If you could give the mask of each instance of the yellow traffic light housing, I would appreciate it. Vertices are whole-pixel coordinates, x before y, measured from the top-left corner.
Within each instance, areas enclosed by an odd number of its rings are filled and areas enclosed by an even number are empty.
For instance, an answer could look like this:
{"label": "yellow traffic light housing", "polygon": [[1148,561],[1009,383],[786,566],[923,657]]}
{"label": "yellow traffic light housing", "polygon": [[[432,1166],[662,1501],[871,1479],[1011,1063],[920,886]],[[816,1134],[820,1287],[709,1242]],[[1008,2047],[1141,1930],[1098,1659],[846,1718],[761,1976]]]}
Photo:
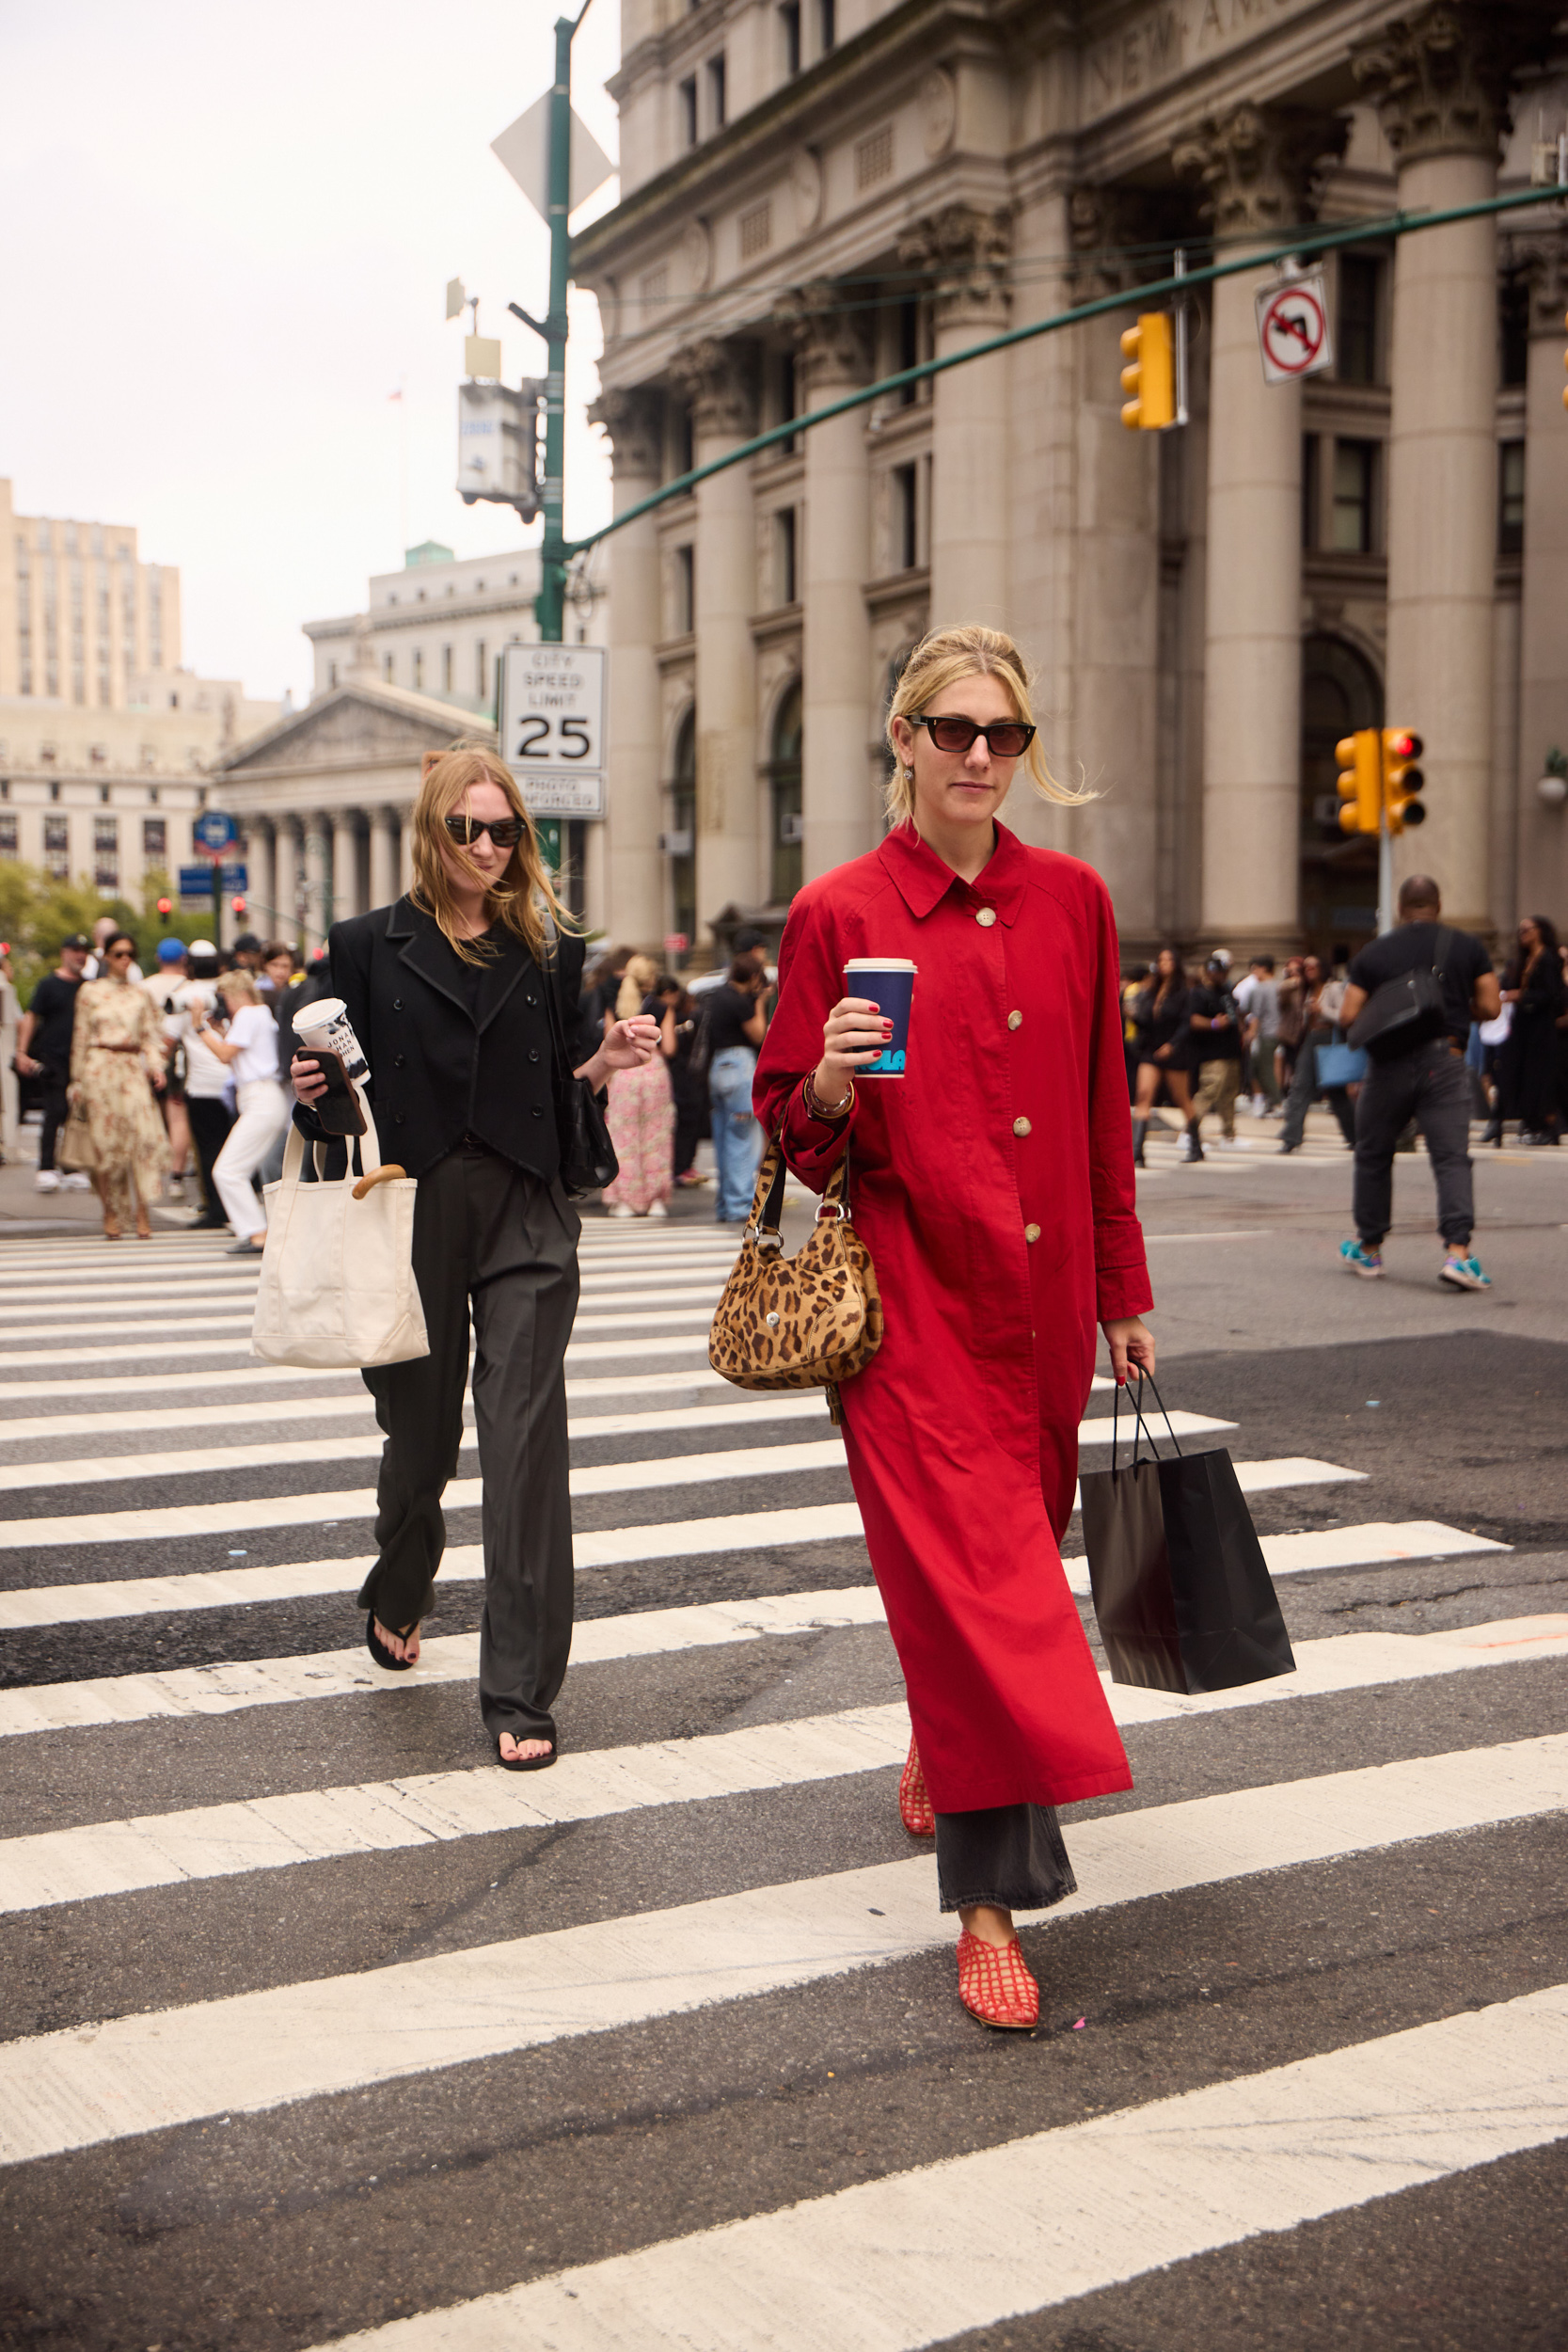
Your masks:
{"label": "yellow traffic light housing", "polygon": [[1382,735],[1383,763],[1383,799],[1389,834],[1400,834],[1425,821],[1427,810],[1419,796],[1424,788],[1425,776],[1418,764],[1423,750],[1422,739],[1404,728],[1385,728]]}
{"label": "yellow traffic light housing", "polygon": [[1339,740],[1335,753],[1341,771],[1338,777],[1338,788],[1341,803],[1338,818],[1342,831],[1351,834],[1375,834],[1380,831],[1381,780],[1379,734],[1375,729],[1365,729]]}
{"label": "yellow traffic light housing", "polygon": [[1119,347],[1129,363],[1121,371],[1121,388],[1130,397],[1122,405],[1121,420],[1129,429],[1162,429],[1174,423],[1176,415],[1175,380],[1171,317],[1164,312],[1139,314],[1135,325],[1122,331]]}

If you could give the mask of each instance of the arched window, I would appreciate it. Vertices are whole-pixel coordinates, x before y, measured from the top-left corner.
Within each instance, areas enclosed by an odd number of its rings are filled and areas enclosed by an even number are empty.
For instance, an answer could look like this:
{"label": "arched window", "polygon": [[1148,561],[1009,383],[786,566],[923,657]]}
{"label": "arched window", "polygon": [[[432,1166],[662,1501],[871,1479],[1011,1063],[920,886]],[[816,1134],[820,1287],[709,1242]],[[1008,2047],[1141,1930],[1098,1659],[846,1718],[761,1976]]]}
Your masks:
{"label": "arched window", "polygon": [[696,736],[694,709],[686,711],[676,737],[673,773],[670,789],[670,825],[665,839],[670,873],[671,930],[687,939],[689,955],[696,928],[695,807],[696,803]]}
{"label": "arched window", "polygon": [[800,684],[796,681],[782,697],[774,721],[768,772],[771,815],[770,904],[788,905],[802,882],[802,798],[801,771],[802,703]]}
{"label": "arched window", "polygon": [[1341,961],[1375,935],[1377,917],[1377,844],[1373,839],[1344,835],[1339,827],[1336,746],[1346,735],[1383,724],[1383,688],[1376,673],[1362,654],[1342,639],[1315,633],[1303,644],[1301,786],[1301,924],[1307,948],[1327,960]]}

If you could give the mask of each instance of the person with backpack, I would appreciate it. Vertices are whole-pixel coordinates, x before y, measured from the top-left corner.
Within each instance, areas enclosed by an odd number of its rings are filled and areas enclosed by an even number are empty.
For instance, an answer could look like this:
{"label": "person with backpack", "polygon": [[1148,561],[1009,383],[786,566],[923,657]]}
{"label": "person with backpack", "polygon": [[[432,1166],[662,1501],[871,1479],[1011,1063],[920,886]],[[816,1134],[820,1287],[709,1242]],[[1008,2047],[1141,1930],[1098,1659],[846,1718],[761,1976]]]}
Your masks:
{"label": "person with backpack", "polygon": [[1448,1286],[1480,1292],[1492,1287],[1471,1248],[1474,1209],[1469,1137],[1473,1087],[1465,1057],[1472,1019],[1496,1019],[1501,995],[1489,951],[1480,940],[1442,926],[1440,890],[1432,877],[1407,877],[1399,892],[1397,928],[1360,951],[1349,965],[1349,984],[1338,1015],[1370,1057],[1355,1110],[1354,1208],[1357,1237],[1340,1244],[1341,1262],[1362,1279],[1383,1275],[1382,1244],[1392,1219],[1392,1156],[1404,1127],[1414,1119],[1425,1139],[1437,1188],[1438,1227],[1447,1249],[1438,1279]]}

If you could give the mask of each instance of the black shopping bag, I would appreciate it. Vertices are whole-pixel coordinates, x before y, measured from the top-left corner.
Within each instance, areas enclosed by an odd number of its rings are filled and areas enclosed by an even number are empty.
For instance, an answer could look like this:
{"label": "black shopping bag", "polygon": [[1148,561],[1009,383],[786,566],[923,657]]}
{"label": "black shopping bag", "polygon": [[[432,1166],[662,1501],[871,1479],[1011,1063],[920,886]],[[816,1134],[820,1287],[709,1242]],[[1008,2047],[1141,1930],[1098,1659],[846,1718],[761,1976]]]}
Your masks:
{"label": "black shopping bag", "polygon": [[[1172,1431],[1173,1456],[1157,1460],[1136,1394],[1132,1463],[1117,1466],[1115,1422],[1111,1468],[1080,1475],[1081,1508],[1096,1616],[1115,1682],[1186,1694],[1235,1688],[1294,1670],[1294,1660],[1278,1603],[1229,1454],[1223,1448],[1182,1456]],[[1139,1435],[1148,1436],[1151,1454],[1139,1459]]]}

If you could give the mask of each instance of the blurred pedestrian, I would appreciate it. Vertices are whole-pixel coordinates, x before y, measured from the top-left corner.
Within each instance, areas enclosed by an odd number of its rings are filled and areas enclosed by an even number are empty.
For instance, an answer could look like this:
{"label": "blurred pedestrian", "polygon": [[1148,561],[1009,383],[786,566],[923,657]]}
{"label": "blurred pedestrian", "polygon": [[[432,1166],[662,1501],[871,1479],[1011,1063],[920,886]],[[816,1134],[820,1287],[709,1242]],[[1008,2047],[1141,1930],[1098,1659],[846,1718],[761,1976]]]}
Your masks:
{"label": "blurred pedestrian", "polygon": [[278,1075],[278,1029],[274,1012],[263,1004],[250,973],[238,968],[220,977],[216,990],[230,1015],[227,1031],[221,1035],[205,1017],[196,1032],[200,1043],[231,1072],[235,1083],[237,1116],[213,1168],[216,1188],[235,1240],[230,1254],[260,1254],[264,1239],[267,1215],[251,1181],[291,1119],[291,1099]]}
{"label": "blurred pedestrian", "polygon": [[1517,1119],[1521,1144],[1557,1146],[1560,1139],[1561,1116],[1559,1104],[1559,1022],[1568,1005],[1556,930],[1549,918],[1539,915],[1526,917],[1518,924],[1514,955],[1501,979],[1502,1001],[1512,1008],[1511,1029],[1498,1056],[1499,1100],[1498,1121]]}
{"label": "blurred pedestrian", "polygon": [[202,1042],[202,1028],[218,1007],[219,962],[210,942],[194,942],[187,952],[185,978],[171,998],[164,1033],[179,1068],[202,1189],[202,1204],[194,1227],[211,1232],[224,1229],[227,1222],[215,1179],[215,1166],[233,1122],[233,1084],[227,1065]]}
{"label": "blurred pedestrian", "polygon": [[1243,1089],[1249,1093],[1251,1113],[1259,1119],[1278,1106],[1281,1098],[1276,1068],[1279,1003],[1275,957],[1266,953],[1251,958],[1248,973],[1233,986],[1232,993],[1243,1021]]}
{"label": "blurred pedestrian", "polygon": [[1304,1139],[1306,1116],[1321,1091],[1332,1110],[1347,1148],[1354,1150],[1355,1141],[1355,1113],[1347,1086],[1320,1089],[1317,1072],[1318,1048],[1331,1041],[1340,1020],[1345,984],[1329,980],[1317,955],[1303,958],[1299,987],[1291,1004],[1299,1009],[1302,1032],[1295,1052],[1279,1152],[1286,1155],[1299,1149]]}
{"label": "blurred pedestrian", "polygon": [[[285,1019],[285,1008],[295,965],[294,950],[288,943],[273,940],[262,945],[256,978],[261,1000],[272,1014],[278,1030],[278,1073],[286,1072],[293,1051],[293,1024]],[[263,1189],[280,1178],[287,1134],[285,1125],[258,1169],[258,1181]]]}
{"label": "blurred pedestrian", "polygon": [[[162,1102],[170,1150],[170,1168],[166,1184],[170,1198],[183,1200],[185,1169],[191,1153],[190,1129],[178,1055],[172,1056],[166,1073],[166,1085]],[[154,1004],[163,1024],[169,1017],[174,998],[187,977],[184,943],[175,938],[165,938],[157,945],[154,972],[141,983]]]}
{"label": "blurred pedestrian", "polygon": [[1184,1158],[1202,1158],[1201,1147],[1193,1132],[1190,1070],[1192,1050],[1189,1024],[1192,995],[1180,952],[1173,945],[1161,947],[1150,977],[1134,1001],[1132,1016],[1137,1034],[1138,1067],[1132,1135],[1134,1166],[1146,1166],[1144,1148],[1149,1119],[1162,1080],[1185,1125],[1180,1152]]}
{"label": "blurred pedestrian", "polygon": [[36,1188],[40,1191],[89,1189],[90,1178],[83,1171],[61,1172],[56,1167],[57,1140],[69,1116],[68,1089],[71,1082],[72,1032],[76,1007],[91,946],[86,936],[76,932],[62,942],[57,966],[36,984],[28,1009],[19,1022],[16,1061],[19,1075],[39,1080],[43,1103]]}
{"label": "blurred pedestrian", "polygon": [[1189,1025],[1197,1081],[1193,1099],[1192,1136],[1201,1148],[1201,1121],[1211,1110],[1218,1117],[1225,1141],[1235,1144],[1235,1108],[1241,1087],[1243,1049],[1241,1016],[1230,991],[1227,962],[1215,954],[1206,961],[1203,985],[1193,992]]}
{"label": "blurred pedestrian", "polygon": [[772,992],[752,952],[733,959],[723,988],[707,993],[703,1013],[709,1044],[707,1073],[717,1179],[715,1219],[721,1223],[744,1223],[749,1214],[763,1144],[763,1133],[752,1111],[752,1077],[767,1032],[767,1003]]}
{"label": "blurred pedestrian", "polygon": [[1130,1104],[1135,1102],[1137,1090],[1138,1047],[1137,999],[1151,977],[1152,968],[1145,963],[1132,967],[1122,979],[1119,991],[1122,1017],[1123,1043]]}
{"label": "blurred pedestrian", "polygon": [[[106,977],[105,951],[109,942],[119,935],[119,928],[113,916],[102,916],[93,923],[91,933],[91,946],[85,973],[87,980]],[[138,983],[144,978],[139,963],[135,961],[135,945],[133,940],[133,954],[125,976],[131,983]]]}
{"label": "blurred pedestrian", "polygon": [[104,1238],[120,1239],[126,1212],[134,1210],[137,1238],[152,1238],[149,1205],[157,1198],[168,1160],[167,1139],[156,1098],[166,1080],[163,1029],[150,997],[129,977],[135,960],[135,943],[129,932],[110,931],[99,957],[105,977],[83,984],[76,1000],[71,1050],[71,1117],[66,1129],[63,1154],[89,1171],[103,1206]]}
{"label": "blurred pedestrian", "polygon": [[[959,1998],[983,2024],[1027,2030],[1038,2021],[1040,1991],[1020,1950],[1012,1912],[1054,1905],[1075,1886],[1054,1807],[1131,1786],[1131,1776],[1060,1565],[1101,1318],[1116,1379],[1155,1365],[1144,1248],[1135,1215],[1119,1046],[1117,941],[1108,892],[1088,865],[1024,843],[995,819],[1024,758],[1041,798],[1063,800],[1039,761],[1022,659],[1001,633],[978,627],[940,631],[913,651],[895,690],[887,729],[896,763],[888,796],[892,828],[878,849],[811,881],[793,901],[781,957],[781,1002],[757,1071],[756,1104],[800,1177],[818,1192],[847,1154],[854,1217],[874,1262],[888,1314],[881,1347],[839,1393],[847,1463],[909,1697],[913,1733],[899,1792],[905,1828],[936,1839],[939,1902],[960,1916]],[[897,1083],[861,1077],[891,1034],[873,995],[845,994],[844,961],[875,952],[918,964],[906,1073]]]}
{"label": "blurred pedestrian", "polygon": [[1382,1245],[1392,1220],[1392,1159],[1403,1131],[1413,1120],[1423,1135],[1436,1186],[1438,1228],[1447,1248],[1437,1278],[1448,1286],[1481,1292],[1492,1286],[1473,1250],[1474,1200],[1469,1142],[1473,1086],[1465,1057],[1472,1021],[1497,1017],[1500,993],[1489,952],[1481,941],[1442,926],[1439,887],[1430,876],[1409,876],[1399,889],[1397,928],[1360,951],[1351,963],[1340,1016],[1348,1026],[1381,989],[1417,971],[1436,972],[1441,981],[1442,1010],[1435,1023],[1414,1044],[1370,1045],[1368,1073],[1356,1105],[1354,1204],[1356,1237],[1341,1244],[1340,1256],[1348,1270],[1367,1279],[1383,1274]]}
{"label": "blurred pedestrian", "polygon": [[[610,1216],[620,1219],[640,1216],[666,1217],[673,1182],[673,1143],[675,1112],[665,1053],[661,1050],[641,1064],[610,1073],[606,1116],[620,1171],[602,1196]],[[657,964],[640,952],[627,958],[613,1009],[605,1014],[604,1028],[607,1036],[617,1023],[647,1013],[658,976]]]}
{"label": "blurred pedestrian", "polygon": [[233,942],[230,952],[232,968],[248,972],[253,978],[259,978],[263,960],[263,945],[258,936],[247,931],[238,936]]}
{"label": "blurred pedestrian", "polygon": [[676,977],[661,976],[643,1009],[660,1022],[660,1043],[674,1102],[673,1178],[676,1186],[702,1185],[707,1179],[696,1170],[694,1162],[707,1110],[706,1072],[693,1072],[692,1059],[698,1033],[697,1003]]}

